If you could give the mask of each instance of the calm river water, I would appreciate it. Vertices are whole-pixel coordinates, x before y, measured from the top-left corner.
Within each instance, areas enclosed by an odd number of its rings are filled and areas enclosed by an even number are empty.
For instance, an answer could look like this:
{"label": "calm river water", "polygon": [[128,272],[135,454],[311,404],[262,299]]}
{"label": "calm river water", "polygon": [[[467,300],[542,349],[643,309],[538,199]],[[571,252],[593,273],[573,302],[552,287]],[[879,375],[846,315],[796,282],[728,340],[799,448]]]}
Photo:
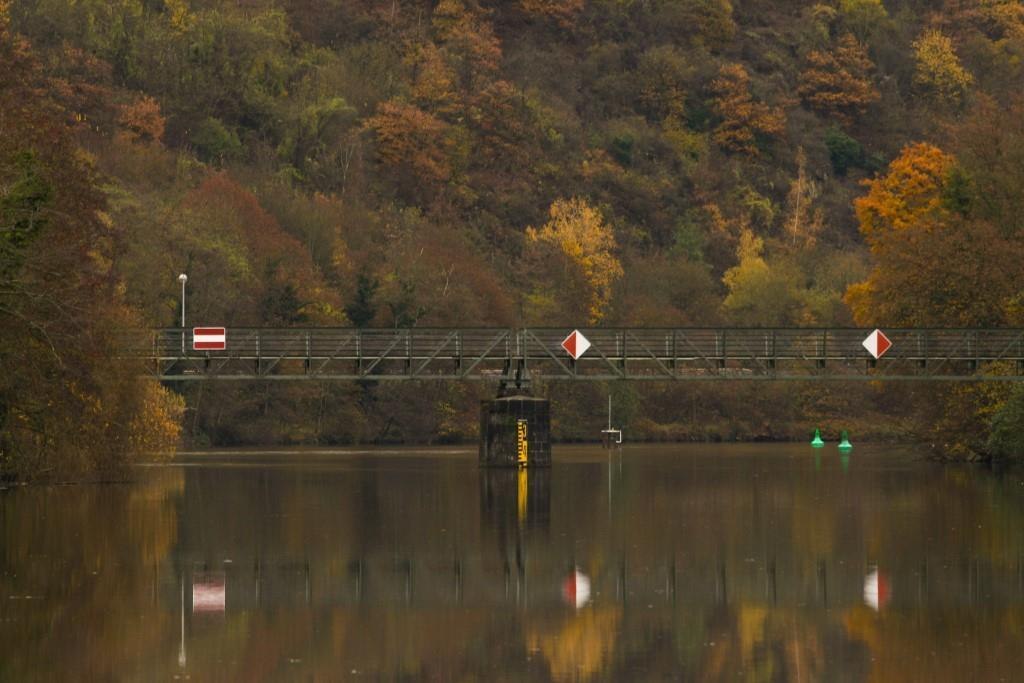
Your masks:
{"label": "calm river water", "polygon": [[130,485],[21,487],[0,494],[0,680],[372,680],[431,681],[747,680],[752,681],[1020,681],[1024,667],[1024,479],[1019,470],[1002,473],[921,462],[912,451],[860,446],[846,459],[833,446],[817,451],[803,445],[629,447],[609,453],[596,447],[556,447],[550,471],[480,471],[473,450],[213,452],[185,454],[174,464],[138,468]]}

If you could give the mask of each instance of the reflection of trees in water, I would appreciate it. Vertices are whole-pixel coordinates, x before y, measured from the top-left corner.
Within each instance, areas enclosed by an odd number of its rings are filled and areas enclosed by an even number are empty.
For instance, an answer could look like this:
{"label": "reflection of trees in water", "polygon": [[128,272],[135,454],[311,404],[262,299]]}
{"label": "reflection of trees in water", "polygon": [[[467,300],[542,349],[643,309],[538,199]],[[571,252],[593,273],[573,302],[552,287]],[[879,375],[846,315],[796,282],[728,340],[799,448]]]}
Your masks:
{"label": "reflection of trees in water", "polygon": [[910,611],[889,610],[877,613],[866,607],[851,608],[843,613],[843,623],[850,638],[867,646],[870,656],[870,681],[910,680],[953,681],[990,680],[1020,680],[1021,654],[1021,635],[1024,631],[1024,607],[1016,606],[998,609],[932,608]]}
{"label": "reflection of trees in water", "polygon": [[[701,680],[795,681],[842,680],[833,673],[826,677],[826,645],[824,641],[830,629],[835,629],[835,625],[813,613],[789,609],[771,609],[757,605],[743,604],[731,609],[720,610],[709,616],[706,628],[703,655],[695,664]],[[838,659],[832,651],[832,660]]]}
{"label": "reflection of trees in water", "polygon": [[[139,485],[27,489],[3,494],[0,587],[4,595],[40,595],[43,600],[5,602],[0,634],[7,645],[0,678],[66,677],[72,669],[97,678],[169,677],[183,670],[195,676],[259,680],[328,678],[354,670],[388,680],[569,680],[670,678],[694,680],[863,680],[871,672],[877,680],[915,677],[898,659],[935,657],[921,669],[938,678],[947,670],[966,679],[974,669],[1012,677],[1014,635],[1024,631],[1016,573],[1024,510],[1016,474],[995,478],[960,469],[859,469],[856,456],[846,476],[835,459],[776,469],[626,467],[609,482],[605,463],[560,469],[523,486],[515,469],[489,480],[473,467],[432,459],[354,463],[349,467],[194,468],[149,470]],[[180,583],[205,567],[227,572],[227,611],[219,615],[186,614],[188,666],[178,669]],[[892,578],[894,599],[880,614],[849,606],[862,601],[865,571],[876,561]],[[578,611],[560,602],[560,585],[574,563],[591,577],[595,601]],[[529,585],[523,600],[501,584],[506,561],[512,587]]]}
{"label": "reflection of trees in water", "polygon": [[[862,680],[870,654],[863,640],[847,630],[839,612],[827,614],[820,608],[860,600],[866,563],[881,556],[897,560],[896,578],[912,584],[922,557],[978,551],[980,556],[1011,552],[1017,542],[1009,534],[1014,519],[1024,519],[1019,505],[996,510],[989,506],[992,483],[921,470],[858,474],[856,467],[843,479],[837,462],[826,462],[817,474],[809,461],[807,472],[761,470],[738,488],[735,472],[702,472],[697,476],[635,470],[616,481],[610,501],[596,467],[568,484],[556,469],[544,495],[534,496],[546,487],[529,487],[525,524],[517,472],[504,470],[496,483],[483,482],[474,470],[465,479],[439,468],[417,477],[386,472],[374,473],[374,494],[366,495],[364,472],[350,490],[343,476],[329,486],[293,476],[273,483],[287,490],[289,522],[268,519],[262,542],[276,548],[275,535],[290,537],[289,547],[303,548],[317,569],[324,561],[342,564],[361,552],[402,551],[416,563],[418,597],[430,589],[425,557],[445,554],[438,547],[507,560],[513,571],[552,567],[551,582],[560,581],[574,560],[595,577],[614,575],[625,560],[630,566],[630,586],[671,558],[678,564],[678,604],[595,605],[579,612],[514,602],[459,609],[433,604],[427,614],[415,606],[316,607],[314,642],[304,645],[316,662],[294,666],[308,672],[355,669],[381,676],[413,679],[505,676],[583,680],[586,672],[617,672],[618,677],[668,675],[714,680]],[[273,622],[262,610],[247,616],[248,628],[269,628],[290,643],[307,628],[301,622],[290,628],[286,620],[310,618],[301,610],[283,610]],[[933,599],[964,601],[963,586],[932,568],[929,584]],[[993,532],[964,538],[944,528],[992,523]],[[373,531],[354,528],[352,509],[371,514]],[[960,625],[971,634],[976,620],[965,613]],[[273,650],[244,649],[263,662]],[[970,644],[961,651],[964,665],[975,660]],[[480,515],[466,514],[466,502],[478,501]],[[331,530],[330,545],[316,539],[325,527]],[[905,586],[900,584],[896,602],[909,599]],[[382,579],[368,574],[367,582],[380,588]],[[533,575],[532,597],[538,598],[538,577]],[[535,515],[537,500],[550,507]],[[351,498],[340,507],[330,500]],[[480,495],[465,495],[475,485]]]}
{"label": "reflection of trees in water", "polygon": [[[154,608],[158,597],[158,565],[166,560],[178,537],[177,502],[184,488],[184,476],[180,469],[163,468],[144,472],[136,484],[63,487],[29,487],[0,496],[3,524],[0,540],[0,592],[5,597],[4,612],[8,618],[0,621],[0,642],[5,643],[0,678],[15,680],[66,678],[71,670],[79,679],[143,679],[151,674],[146,661],[160,657],[166,637],[176,626],[175,614]],[[21,596],[21,600],[6,600],[11,596]]]}
{"label": "reflection of trees in water", "polygon": [[734,606],[657,608],[651,611],[646,605],[634,606],[595,607],[572,613],[529,614],[524,619],[528,648],[542,655],[552,679],[558,681],[670,679],[713,681],[769,681],[862,680],[866,650],[846,636],[838,614],[830,616],[814,610],[769,607],[745,603]]}
{"label": "reflection of trees in water", "polygon": [[541,615],[529,615],[524,620],[525,637],[528,651],[541,653],[549,666],[552,677],[557,680],[586,680],[608,668],[618,636],[622,609],[617,607],[597,607],[576,612],[566,612],[545,618]]}

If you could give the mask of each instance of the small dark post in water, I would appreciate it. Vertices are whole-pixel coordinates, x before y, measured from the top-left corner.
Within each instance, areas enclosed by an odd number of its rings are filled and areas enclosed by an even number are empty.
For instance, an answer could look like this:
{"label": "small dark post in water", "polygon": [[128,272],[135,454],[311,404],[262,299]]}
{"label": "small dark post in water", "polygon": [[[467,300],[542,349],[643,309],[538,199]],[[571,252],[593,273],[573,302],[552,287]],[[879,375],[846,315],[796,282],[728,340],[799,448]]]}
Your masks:
{"label": "small dark post in water", "polygon": [[526,467],[551,466],[550,431],[550,401],[534,397],[530,394],[530,377],[521,359],[513,372],[510,365],[501,383],[498,399],[481,401],[480,442],[479,459],[482,467]]}

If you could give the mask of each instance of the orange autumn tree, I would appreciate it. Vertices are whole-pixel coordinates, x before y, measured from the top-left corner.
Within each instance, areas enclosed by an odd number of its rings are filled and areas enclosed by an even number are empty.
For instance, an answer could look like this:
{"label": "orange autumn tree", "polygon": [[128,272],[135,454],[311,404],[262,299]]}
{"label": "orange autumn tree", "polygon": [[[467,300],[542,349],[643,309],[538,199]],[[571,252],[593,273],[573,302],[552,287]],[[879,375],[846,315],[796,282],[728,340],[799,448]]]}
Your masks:
{"label": "orange autumn tree", "polygon": [[463,108],[454,70],[446,61],[444,52],[432,42],[424,42],[413,47],[405,61],[413,68],[412,91],[413,99],[421,106],[439,115],[457,114]]}
{"label": "orange autumn tree", "polygon": [[397,101],[387,101],[379,106],[376,114],[365,122],[365,128],[373,132],[376,142],[377,155],[383,170],[396,184],[400,193],[410,198],[428,198],[443,186],[452,176],[452,166],[448,156],[451,145],[448,135],[448,124],[435,116],[413,105]]}
{"label": "orange autumn tree", "polygon": [[879,93],[872,83],[870,77],[873,66],[865,47],[850,34],[845,34],[834,48],[828,51],[812,51],[806,56],[807,67],[801,74],[798,92],[803,100],[809,107],[826,115],[832,115],[847,123],[863,113],[870,104],[879,100]]}
{"label": "orange autumn tree", "polygon": [[477,142],[469,159],[480,170],[493,176],[492,171],[503,171],[507,176],[524,176],[523,170],[529,168],[532,153],[536,153],[535,140],[531,139],[530,120],[524,111],[519,94],[509,81],[498,80],[481,90],[472,100],[469,110],[473,132],[477,135]]}
{"label": "orange autumn tree", "polygon": [[878,253],[888,235],[927,224],[935,224],[947,217],[942,195],[944,180],[954,165],[954,158],[935,146],[927,143],[918,143],[904,147],[900,156],[891,163],[886,175],[867,182],[868,194],[854,201],[854,207],[861,231],[873,252]]}
{"label": "orange autumn tree", "polygon": [[529,190],[532,168],[537,159],[537,115],[530,107],[522,87],[501,76],[502,47],[490,20],[495,10],[485,10],[472,0],[444,0],[435,7],[430,32],[407,45],[403,61],[411,71],[409,97],[397,97],[379,106],[376,116],[366,123],[375,135],[379,160],[404,201],[424,207],[477,202],[484,204],[505,202],[508,195],[521,195]]}
{"label": "orange autumn tree", "polygon": [[164,134],[166,121],[161,112],[159,104],[153,97],[144,96],[131,103],[121,107],[118,123],[125,130],[125,134],[129,141],[147,143],[161,143]]}
{"label": "orange autumn tree", "polygon": [[460,80],[463,88],[471,89],[492,80],[498,73],[502,56],[501,44],[486,16],[486,12],[472,1],[452,0],[441,0],[434,11],[433,20],[435,36]]}
{"label": "orange autumn tree", "polygon": [[721,121],[713,133],[714,141],[726,150],[753,156],[759,156],[758,139],[780,135],[785,128],[785,116],[782,110],[754,100],[749,89],[750,76],[741,64],[729,64],[721,67],[718,77],[710,85],[715,96],[712,102],[712,108]]}
{"label": "orange autumn tree", "polygon": [[1006,312],[1018,290],[1017,275],[1020,271],[1021,248],[1003,237],[990,222],[970,216],[968,191],[955,158],[929,143],[919,143],[905,147],[901,155],[890,164],[887,174],[868,182],[868,193],[854,202],[860,229],[876,261],[868,280],[851,286],[844,297],[859,325],[880,324],[914,326],[983,326],[1005,324]]}

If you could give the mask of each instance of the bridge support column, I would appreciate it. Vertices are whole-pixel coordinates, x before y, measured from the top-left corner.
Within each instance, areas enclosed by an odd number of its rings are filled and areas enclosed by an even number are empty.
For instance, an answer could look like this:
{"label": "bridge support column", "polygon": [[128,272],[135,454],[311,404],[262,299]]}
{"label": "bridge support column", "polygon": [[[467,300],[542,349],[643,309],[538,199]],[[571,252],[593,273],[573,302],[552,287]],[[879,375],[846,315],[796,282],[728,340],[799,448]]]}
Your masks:
{"label": "bridge support column", "polygon": [[551,465],[550,430],[550,402],[546,399],[522,395],[511,395],[481,402],[480,441],[479,459],[482,467],[542,467]]}
{"label": "bridge support column", "polygon": [[551,465],[550,430],[550,402],[546,399],[531,397],[529,387],[529,373],[521,365],[513,372],[506,372],[506,377],[502,382],[497,399],[481,401],[479,455],[480,465],[486,467],[545,467]]}

